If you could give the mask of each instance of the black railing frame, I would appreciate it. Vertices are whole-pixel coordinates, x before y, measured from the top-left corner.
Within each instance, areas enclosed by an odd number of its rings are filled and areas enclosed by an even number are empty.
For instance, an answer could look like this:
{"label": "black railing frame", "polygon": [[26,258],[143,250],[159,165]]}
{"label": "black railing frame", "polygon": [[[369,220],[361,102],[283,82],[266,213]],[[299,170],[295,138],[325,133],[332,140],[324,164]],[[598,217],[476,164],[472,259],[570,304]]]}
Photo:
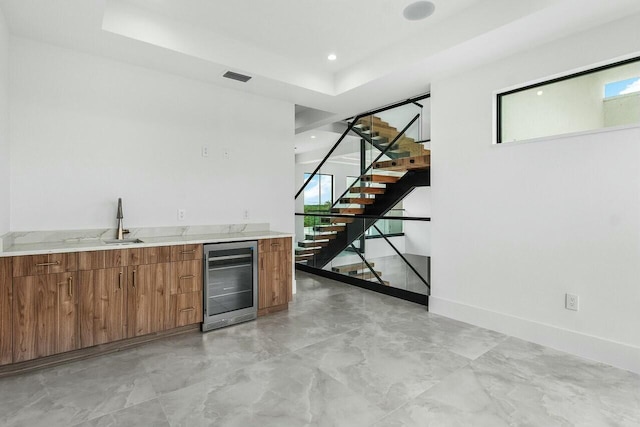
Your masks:
{"label": "black railing frame", "polygon": [[366,265],[367,267],[372,273],[376,278],[380,284],[384,286],[384,282],[373,268],[369,263],[364,257],[358,249],[357,251],[357,249],[353,243],[349,244],[354,251],[361,259]]}
{"label": "black railing frame", "polygon": [[381,231],[375,224],[373,226],[378,232],[392,248],[401,258],[417,276],[424,284],[427,288],[430,294],[430,285],[422,276],[413,266],[403,255],[391,242]]}
{"label": "black railing frame", "polygon": [[[363,170],[359,178],[350,185],[341,196],[336,199],[332,206],[334,208],[344,196],[348,194],[351,189],[355,186],[355,184],[360,182],[361,180],[379,159],[389,150],[390,150],[397,141],[420,116],[418,113],[389,144],[371,163],[368,167]],[[367,139],[359,132],[354,130],[360,137],[364,139],[368,142],[373,145],[372,140]]]}
{"label": "black railing frame", "polygon": [[372,215],[360,214],[356,215],[338,214],[330,213],[324,214],[318,213],[320,214],[304,213],[297,212],[293,215],[298,216],[328,217],[345,218],[370,219],[404,220],[409,221],[431,221],[431,217],[407,217],[376,215]]}
{"label": "black railing frame", "polygon": [[430,98],[430,92],[422,95],[383,107],[360,114],[354,117],[347,118],[346,121],[349,123],[347,128],[340,137],[307,180],[298,191],[295,195],[294,199],[297,199],[311,180],[321,168],[342,141],[352,129],[354,125],[360,118],[377,114],[378,113],[412,103],[422,107],[417,101],[424,99]]}

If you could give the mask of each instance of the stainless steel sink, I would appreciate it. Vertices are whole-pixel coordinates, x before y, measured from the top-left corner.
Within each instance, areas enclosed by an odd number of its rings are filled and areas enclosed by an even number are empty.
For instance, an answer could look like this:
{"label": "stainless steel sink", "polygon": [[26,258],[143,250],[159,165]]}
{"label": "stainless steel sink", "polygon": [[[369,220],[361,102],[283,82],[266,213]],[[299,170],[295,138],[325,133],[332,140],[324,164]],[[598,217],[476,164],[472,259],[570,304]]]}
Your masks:
{"label": "stainless steel sink", "polygon": [[104,243],[108,245],[124,245],[137,244],[144,243],[142,240],[138,239],[106,239],[108,240],[103,240]]}

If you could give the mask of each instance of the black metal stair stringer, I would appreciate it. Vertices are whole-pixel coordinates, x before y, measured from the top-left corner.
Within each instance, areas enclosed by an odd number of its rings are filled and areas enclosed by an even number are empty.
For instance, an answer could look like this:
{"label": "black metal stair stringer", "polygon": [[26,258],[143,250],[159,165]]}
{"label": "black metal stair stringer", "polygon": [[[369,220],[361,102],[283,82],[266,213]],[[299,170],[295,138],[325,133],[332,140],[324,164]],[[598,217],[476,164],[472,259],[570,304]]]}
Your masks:
{"label": "black metal stair stringer", "polygon": [[[430,186],[430,168],[415,170],[409,171],[404,175],[395,183],[391,184],[387,184],[387,188],[384,194],[376,197],[375,203],[365,206],[364,215],[371,216],[383,216],[412,191],[416,187]],[[307,265],[318,268],[322,268],[327,265],[330,261],[347,248],[352,242],[361,237],[364,232],[374,224],[378,219],[372,218],[358,218],[358,216],[351,216],[355,220],[351,223],[347,223],[345,230],[338,232],[336,238],[330,241],[328,245],[324,247],[311,258],[307,261]]]}

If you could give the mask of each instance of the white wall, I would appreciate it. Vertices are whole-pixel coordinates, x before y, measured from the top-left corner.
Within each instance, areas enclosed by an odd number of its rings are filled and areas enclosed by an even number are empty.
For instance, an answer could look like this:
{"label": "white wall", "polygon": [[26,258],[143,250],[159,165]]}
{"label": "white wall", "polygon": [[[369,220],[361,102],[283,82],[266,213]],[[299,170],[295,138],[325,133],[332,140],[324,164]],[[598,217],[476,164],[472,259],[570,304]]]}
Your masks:
{"label": "white wall", "polygon": [[[455,76],[444,77],[432,84],[433,165],[432,169],[433,229],[432,296],[429,309],[435,312],[494,329],[587,357],[640,372],[640,174],[640,128],[547,139],[536,142],[493,145],[495,93],[505,88],[640,52],[640,16],[634,16]],[[564,298],[567,291],[580,297],[580,310],[576,312],[564,309]]]}
{"label": "white wall", "polygon": [[[115,226],[116,199],[123,197],[125,225],[132,227],[253,222],[269,222],[275,230],[293,231],[294,157],[294,105],[215,86],[144,68],[18,38],[11,38],[11,157],[12,171],[11,230],[76,229]],[[177,208],[188,210],[184,223],[177,220]],[[201,146],[209,146],[209,157],[201,157]],[[245,209],[249,211],[249,220],[243,218]]]}
{"label": "white wall", "polygon": [[10,166],[9,159],[10,155],[9,134],[9,93],[8,88],[9,82],[8,78],[9,74],[9,33],[3,12],[0,8],[0,236],[10,230]]}

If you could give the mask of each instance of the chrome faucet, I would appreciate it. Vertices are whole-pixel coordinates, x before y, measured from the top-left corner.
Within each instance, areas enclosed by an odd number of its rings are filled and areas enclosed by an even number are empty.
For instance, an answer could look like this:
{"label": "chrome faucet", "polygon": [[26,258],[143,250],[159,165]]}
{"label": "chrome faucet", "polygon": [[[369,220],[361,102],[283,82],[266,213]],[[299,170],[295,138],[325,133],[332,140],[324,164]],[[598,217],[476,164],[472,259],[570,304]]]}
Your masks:
{"label": "chrome faucet", "polygon": [[117,218],[117,224],[118,222],[117,230],[117,234],[116,239],[119,240],[124,240],[124,234],[128,234],[130,232],[128,229],[124,229],[123,226],[123,218],[122,203],[122,199],[118,197]]}

